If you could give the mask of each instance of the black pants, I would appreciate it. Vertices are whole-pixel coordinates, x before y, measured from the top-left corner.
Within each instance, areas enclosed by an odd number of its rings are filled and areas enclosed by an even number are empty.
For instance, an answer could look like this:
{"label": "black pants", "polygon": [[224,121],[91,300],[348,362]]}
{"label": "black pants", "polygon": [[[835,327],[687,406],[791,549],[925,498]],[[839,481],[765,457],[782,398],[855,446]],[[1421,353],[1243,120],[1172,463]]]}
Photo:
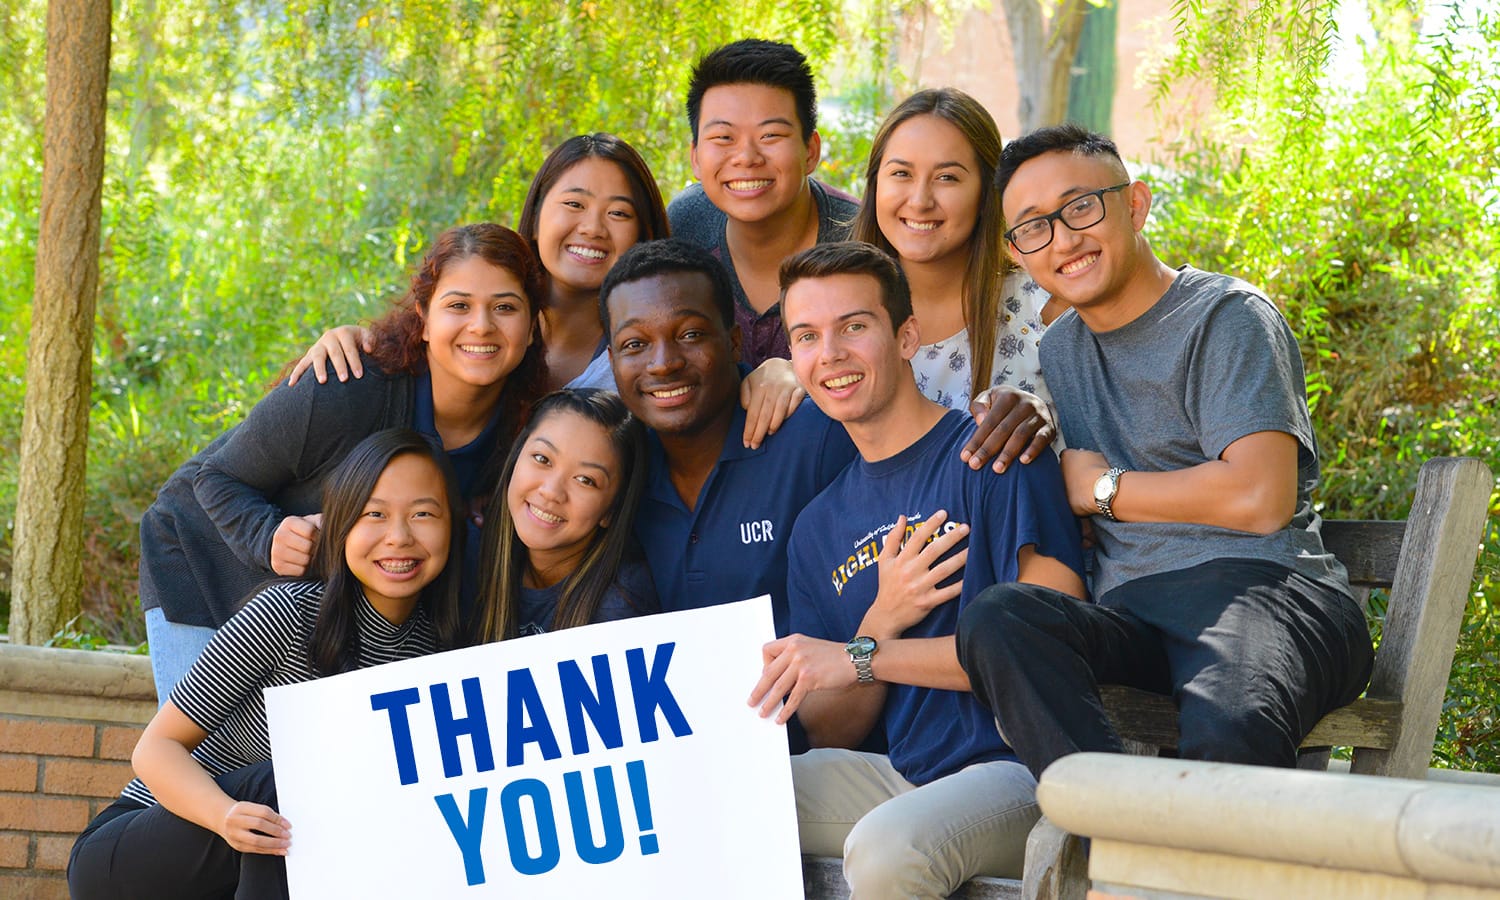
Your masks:
{"label": "black pants", "polygon": [[1121,751],[1121,742],[1104,713],[1098,691],[1099,684],[1121,684],[1173,696],[1180,711],[1180,757],[1293,767],[1299,743],[1324,714],[1355,699],[1368,681],[1374,655],[1363,615],[1352,599],[1274,564],[1252,560],[1221,560],[1128,582],[1091,605],[1046,588],[1022,584],[1001,584],[985,590],[961,614],[957,632],[957,654],[978,699],[995,713],[1003,736],[1036,777],[1055,759],[1076,751]]}
{"label": "black pants", "polygon": [[[114,900],[163,900],[167,898],[243,898],[247,900],[286,898],[288,894],[284,856],[236,852],[217,834],[179,817],[160,806],[144,807],[124,797],[102,811],[76,840],[67,871],[72,900],[107,898]],[[216,779],[222,790],[235,799],[277,807],[276,791],[271,762],[263,762],[231,772]]]}

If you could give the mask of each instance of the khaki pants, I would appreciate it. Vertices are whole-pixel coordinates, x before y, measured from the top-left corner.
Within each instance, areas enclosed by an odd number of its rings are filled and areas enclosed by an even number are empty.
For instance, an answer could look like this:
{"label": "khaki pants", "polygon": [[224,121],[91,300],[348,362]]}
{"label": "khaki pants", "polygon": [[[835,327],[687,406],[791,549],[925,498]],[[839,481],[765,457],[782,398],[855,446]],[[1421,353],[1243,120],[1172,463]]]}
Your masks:
{"label": "khaki pants", "polygon": [[893,767],[886,756],[840,749],[816,749],[791,758],[802,852],[811,855],[844,857],[844,872],[855,900],[945,898],[974,875],[1021,876],[1026,839],[1039,814],[1035,799],[1036,782],[1023,765],[1010,761],[978,763],[922,786],[911,785]]}

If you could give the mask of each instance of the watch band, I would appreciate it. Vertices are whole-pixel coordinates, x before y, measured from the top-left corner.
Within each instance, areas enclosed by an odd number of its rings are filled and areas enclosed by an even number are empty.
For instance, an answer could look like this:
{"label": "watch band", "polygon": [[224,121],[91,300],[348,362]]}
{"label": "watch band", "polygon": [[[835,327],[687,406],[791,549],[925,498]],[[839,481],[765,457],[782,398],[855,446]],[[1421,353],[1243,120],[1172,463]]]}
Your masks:
{"label": "watch band", "polygon": [[873,683],[875,679],[872,668],[872,657],[879,645],[873,638],[866,636],[858,636],[847,643],[845,648],[856,671],[857,679],[860,683]]}
{"label": "watch band", "polygon": [[1104,476],[1109,478],[1111,486],[1108,496],[1103,498],[1095,497],[1096,505],[1101,513],[1111,521],[1118,521],[1112,510],[1112,504],[1118,492],[1120,478],[1127,470],[1117,466],[1108,469]]}

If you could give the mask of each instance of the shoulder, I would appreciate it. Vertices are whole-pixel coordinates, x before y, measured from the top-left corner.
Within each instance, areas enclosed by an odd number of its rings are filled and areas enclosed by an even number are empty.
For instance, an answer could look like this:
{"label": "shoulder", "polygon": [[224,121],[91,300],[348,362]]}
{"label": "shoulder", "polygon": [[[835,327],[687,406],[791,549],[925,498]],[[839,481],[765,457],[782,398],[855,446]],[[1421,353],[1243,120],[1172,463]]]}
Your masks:
{"label": "shoulder", "polygon": [[810,187],[826,206],[829,211],[856,213],[861,205],[859,199],[844,191],[814,178],[809,178]]}
{"label": "shoulder", "polygon": [[[370,356],[362,355],[364,376],[341,381],[330,377],[326,383],[320,383],[313,377],[304,377],[295,385],[289,385],[284,381],[278,382],[256,407],[261,412],[299,409],[315,409],[333,414],[339,411],[358,412],[375,412],[383,406],[378,401],[396,391],[410,391],[411,376],[404,373],[388,374]],[[322,420],[312,422],[312,426],[325,425],[342,427],[342,422]]]}
{"label": "shoulder", "polygon": [[620,611],[618,615],[608,616],[612,619],[656,613],[661,610],[656,588],[648,565],[643,558],[632,555],[623,561],[612,585],[601,607],[601,613],[607,609]]}
{"label": "shoulder", "polygon": [[804,465],[822,468],[830,459],[844,464],[853,459],[856,453],[853,443],[843,426],[830,418],[809,398],[804,398],[792,415],[787,418],[779,430],[765,439],[764,445],[767,453],[788,461],[787,465]]}
{"label": "shoulder", "polygon": [[718,243],[718,231],[726,217],[708,198],[701,185],[695,182],[689,185],[672,198],[667,208],[672,237],[681,238],[702,246],[711,247]]}
{"label": "shoulder", "polygon": [[830,418],[808,397],[804,397],[794,412],[784,420],[782,427],[766,438],[766,446],[770,447],[779,444],[787,445],[802,440],[820,440],[832,430],[843,431],[842,426]]}
{"label": "shoulder", "polygon": [[324,583],[317,581],[298,580],[274,582],[263,587],[249,597],[230,622],[240,619],[265,623],[275,623],[283,627],[296,629],[316,621],[324,591]]}
{"label": "shoulder", "polygon": [[1221,331],[1228,330],[1238,335],[1244,332],[1261,332],[1290,336],[1290,328],[1278,307],[1262,290],[1243,280],[1232,276],[1199,271],[1188,267],[1179,275],[1185,294],[1181,304],[1195,311],[1194,318],[1201,328]]}
{"label": "shoulder", "polygon": [[809,184],[819,210],[820,217],[828,224],[846,231],[851,227],[860,207],[859,200],[846,192],[828,185],[816,179],[809,178]]}

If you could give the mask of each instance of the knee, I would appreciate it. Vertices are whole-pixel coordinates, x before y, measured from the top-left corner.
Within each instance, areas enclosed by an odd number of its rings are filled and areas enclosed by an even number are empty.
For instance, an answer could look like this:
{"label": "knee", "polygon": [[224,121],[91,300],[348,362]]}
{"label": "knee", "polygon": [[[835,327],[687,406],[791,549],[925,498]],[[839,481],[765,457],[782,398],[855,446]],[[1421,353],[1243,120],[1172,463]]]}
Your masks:
{"label": "knee", "polygon": [[1017,626],[1024,618],[1020,611],[1028,602],[1028,596],[1019,584],[999,584],[986,589],[976,596],[960,613],[955,636],[961,661],[991,652],[1021,630]]}
{"label": "knee", "polygon": [[271,760],[267,760],[247,766],[239,774],[237,789],[229,792],[236,799],[265,805],[279,810],[278,799],[273,767]]}
{"label": "knee", "polygon": [[867,900],[946,897],[959,886],[945,883],[940,874],[934,870],[933,861],[924,849],[923,835],[912,831],[910,821],[902,821],[892,816],[881,816],[878,809],[860,820],[849,833],[844,845],[844,873],[854,899]]}

